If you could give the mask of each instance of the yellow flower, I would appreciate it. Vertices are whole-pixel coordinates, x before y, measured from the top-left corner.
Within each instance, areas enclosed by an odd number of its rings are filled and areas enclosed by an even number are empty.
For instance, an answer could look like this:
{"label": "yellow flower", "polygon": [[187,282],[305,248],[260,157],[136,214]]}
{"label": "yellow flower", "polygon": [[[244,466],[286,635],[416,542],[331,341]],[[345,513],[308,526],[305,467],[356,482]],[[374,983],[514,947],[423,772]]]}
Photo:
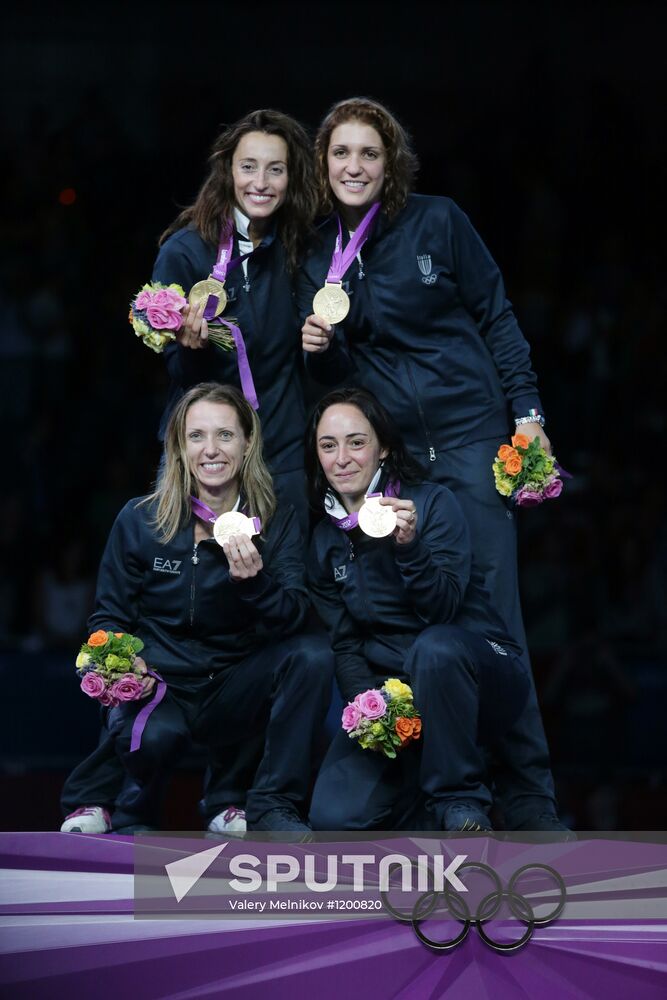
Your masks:
{"label": "yellow flower", "polygon": [[506,476],[494,468],[494,478],[497,491],[504,496],[510,496],[512,492],[512,486]]}
{"label": "yellow flower", "polygon": [[185,292],[181,285],[173,283],[167,286],[167,287],[181,295],[183,297],[185,297]]}
{"label": "yellow flower", "polygon": [[156,353],[160,353],[163,351],[165,344],[171,340],[175,339],[174,337],[153,331],[154,332],[148,332],[142,337],[144,344]]}
{"label": "yellow flower", "polygon": [[134,318],[132,324],[134,330],[137,336],[145,336],[149,334],[150,330],[149,326],[145,322],[138,318]]}
{"label": "yellow flower", "polygon": [[391,678],[386,681],[383,686],[383,690],[393,698],[399,698],[399,697],[411,699],[413,695],[410,686],[395,678]]}
{"label": "yellow flower", "polygon": [[88,666],[91,662],[91,657],[89,653],[83,651],[78,654],[76,661],[76,667],[81,670],[83,667]]}

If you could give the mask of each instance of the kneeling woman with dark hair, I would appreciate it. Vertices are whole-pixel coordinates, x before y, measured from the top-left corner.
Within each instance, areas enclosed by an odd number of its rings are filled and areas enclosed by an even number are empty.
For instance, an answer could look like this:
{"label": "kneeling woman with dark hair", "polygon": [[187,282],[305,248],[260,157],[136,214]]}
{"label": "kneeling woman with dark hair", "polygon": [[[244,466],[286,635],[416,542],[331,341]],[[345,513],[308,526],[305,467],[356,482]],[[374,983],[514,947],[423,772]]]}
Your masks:
{"label": "kneeling woman with dark hair", "polygon": [[[479,582],[472,577],[469,529],[455,496],[444,486],[422,482],[419,468],[409,456],[389,415],[371,394],[361,389],[341,389],[328,394],[317,406],[307,431],[306,456],[312,503],[327,514],[314,530],[309,562],[309,577],[315,605],[331,636],[339,686],[345,702],[394,676],[410,683],[423,723],[421,739],[400,750],[395,760],[362,748],[341,730],[331,744],[316,782],[311,809],[312,828],[323,830],[406,829],[422,823],[424,805],[437,828],[448,830],[489,830],[490,793],[484,783],[485,769],[481,743],[493,743],[515,721],[525,703],[530,683],[517,644],[509,635]],[[359,527],[357,515],[369,493],[383,493],[381,504],[394,509],[397,523],[390,536],[370,537]]]}
{"label": "kneeling woman with dark hair", "polygon": [[[334,662],[325,637],[297,635],[306,617],[309,600],[303,577],[301,537],[294,508],[276,506],[271,480],[263,460],[260,424],[255,412],[237,388],[207,382],[191,389],[176,403],[166,431],[164,471],[152,496],[128,502],[114,523],[102,561],[91,628],[134,633],[144,641],[143,658],[167,682],[166,694],[147,719],[139,748],[131,751],[133,728],[141,703],[131,702],[110,710],[107,725],[129,778],[114,803],[86,797],[113,812],[111,820],[114,830],[157,825],[165,778],[191,739],[207,746],[212,777],[204,797],[209,821],[243,790],[225,790],[226,769],[237,747],[247,756],[248,745],[259,738],[261,760],[247,777],[246,813],[249,830],[307,830],[302,819],[311,782],[311,749],[318,738],[330,698]],[[233,511],[259,520],[260,534],[249,537],[234,526],[221,534],[216,519]],[[69,780],[76,786],[86,772],[85,761]]]}

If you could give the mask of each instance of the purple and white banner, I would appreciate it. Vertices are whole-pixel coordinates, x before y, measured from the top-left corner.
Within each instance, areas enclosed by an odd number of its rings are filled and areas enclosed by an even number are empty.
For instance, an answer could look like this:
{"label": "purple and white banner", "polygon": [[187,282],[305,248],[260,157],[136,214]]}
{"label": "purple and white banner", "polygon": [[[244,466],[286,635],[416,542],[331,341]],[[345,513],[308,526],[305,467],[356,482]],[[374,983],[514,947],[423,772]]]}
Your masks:
{"label": "purple and white banner", "polygon": [[376,834],[368,837],[319,834],[311,841],[214,838],[196,833],[129,837],[47,833],[0,834],[1,875],[0,996],[15,998],[188,998],[277,998],[301,996],[360,998],[522,998],[655,998],[667,996],[667,837],[662,834],[581,834],[570,842],[531,834],[493,835]]}

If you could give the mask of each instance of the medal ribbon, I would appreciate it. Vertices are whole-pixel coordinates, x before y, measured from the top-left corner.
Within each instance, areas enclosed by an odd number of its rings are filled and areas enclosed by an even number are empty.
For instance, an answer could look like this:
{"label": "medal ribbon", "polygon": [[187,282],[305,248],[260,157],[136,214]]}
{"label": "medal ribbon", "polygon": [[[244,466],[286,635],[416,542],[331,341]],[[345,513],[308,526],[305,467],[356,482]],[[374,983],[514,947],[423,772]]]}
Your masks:
{"label": "medal ribbon", "polygon": [[192,495],[190,498],[192,511],[198,517],[206,522],[213,523],[217,520],[218,515],[206,504]]}
{"label": "medal ribbon", "polygon": [[[193,513],[201,519],[209,523],[215,523],[219,515],[214,512],[208,505],[194,496],[190,496],[191,506]],[[261,533],[261,520],[257,517],[250,517],[257,534]],[[238,510],[238,499],[233,511]]]}
{"label": "medal ribbon", "polygon": [[[259,409],[259,404],[242,333],[238,326],[224,319],[215,317],[215,312],[218,305],[218,296],[209,295],[203,317],[208,322],[217,322],[227,327],[232,335],[237,355],[237,365],[242,391],[245,398],[255,410]],[[212,272],[212,277],[224,283],[230,270],[237,266],[254,252],[242,255],[234,259],[230,259],[233,243],[233,231],[230,225],[225,225],[222,229],[218,252],[218,258]]]}
{"label": "medal ribbon", "polygon": [[[351,531],[358,526],[358,512],[354,512],[343,518],[339,518],[328,512],[329,519],[340,529],[347,532]],[[387,483],[384,494],[380,492],[366,493],[366,499],[385,496],[397,498],[400,492],[400,482],[396,480]]]}
{"label": "medal ribbon", "polygon": [[140,748],[141,742],[141,738],[150,715],[161,702],[166,694],[167,684],[158,673],[148,669],[147,674],[157,680],[157,686],[153,698],[146,704],[141,709],[135,718],[132,728],[131,735],[130,752],[134,752]]}
{"label": "medal ribbon", "polygon": [[342,250],[342,228],[340,216],[338,216],[338,234],[329,270],[326,279],[326,283],[340,283],[345,273],[367,239],[374,220],[381,207],[381,202],[376,202],[371,207],[354,233],[346,247]]}
{"label": "medal ribbon", "polygon": [[229,271],[237,266],[254,252],[254,250],[231,260],[231,255],[233,247],[233,228],[230,223],[222,227],[218,251],[218,257],[211,274],[212,277],[224,284],[228,275]]}

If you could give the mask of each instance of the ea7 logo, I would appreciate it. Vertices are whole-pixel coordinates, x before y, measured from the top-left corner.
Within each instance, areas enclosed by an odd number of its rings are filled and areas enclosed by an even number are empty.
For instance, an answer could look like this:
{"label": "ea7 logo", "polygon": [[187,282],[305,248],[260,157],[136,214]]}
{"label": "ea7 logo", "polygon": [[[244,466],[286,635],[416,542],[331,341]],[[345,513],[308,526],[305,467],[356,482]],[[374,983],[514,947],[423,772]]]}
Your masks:
{"label": "ea7 logo", "polygon": [[422,281],[424,284],[431,285],[435,283],[437,279],[437,274],[432,274],[432,262],[430,254],[417,255],[417,263],[422,276]]}
{"label": "ea7 logo", "polygon": [[180,573],[181,560],[174,560],[164,559],[160,557],[154,557],[153,570],[157,572],[166,573],[174,575],[179,575]]}
{"label": "ea7 logo", "polygon": [[338,567],[334,567],[334,581],[339,582],[347,579],[347,565],[343,565]]}

